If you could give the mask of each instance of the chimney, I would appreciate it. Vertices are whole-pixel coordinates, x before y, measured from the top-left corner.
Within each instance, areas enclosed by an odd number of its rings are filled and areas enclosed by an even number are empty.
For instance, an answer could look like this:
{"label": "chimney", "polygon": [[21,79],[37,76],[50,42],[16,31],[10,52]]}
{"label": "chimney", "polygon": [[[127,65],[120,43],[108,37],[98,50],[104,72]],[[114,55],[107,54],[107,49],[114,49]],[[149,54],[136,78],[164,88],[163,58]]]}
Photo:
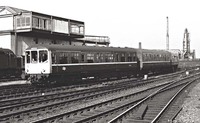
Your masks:
{"label": "chimney", "polygon": [[142,45],[140,41],[139,44],[139,49],[142,49]]}

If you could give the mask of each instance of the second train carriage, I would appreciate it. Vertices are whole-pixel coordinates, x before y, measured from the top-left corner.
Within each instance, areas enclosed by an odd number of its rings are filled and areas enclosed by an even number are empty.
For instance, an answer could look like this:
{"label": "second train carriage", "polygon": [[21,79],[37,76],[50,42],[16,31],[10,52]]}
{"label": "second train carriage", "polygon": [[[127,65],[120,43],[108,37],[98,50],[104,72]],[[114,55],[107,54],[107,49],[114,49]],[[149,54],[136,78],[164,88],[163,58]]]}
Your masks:
{"label": "second train carriage", "polygon": [[32,83],[44,83],[65,82],[72,82],[75,80],[80,80],[84,78],[92,77],[97,78],[104,78],[119,77],[136,75],[141,74],[146,74],[150,72],[155,72],[153,73],[164,71],[168,71],[174,69],[178,66],[178,62],[175,59],[170,52],[161,50],[149,50],[129,48],[100,47],[90,46],[76,46],[68,45],[70,46],[56,45],[36,45],[30,47],[26,50],[25,65],[25,72],[30,75],[30,79]]}
{"label": "second train carriage", "polygon": [[177,70],[179,60],[177,55],[170,52],[171,51],[159,50],[149,50],[145,49],[145,51],[143,48],[141,55],[142,53],[142,64],[141,71],[143,74],[147,74],[151,72],[151,73],[155,74],[156,73],[163,73],[176,71],[176,68]]}

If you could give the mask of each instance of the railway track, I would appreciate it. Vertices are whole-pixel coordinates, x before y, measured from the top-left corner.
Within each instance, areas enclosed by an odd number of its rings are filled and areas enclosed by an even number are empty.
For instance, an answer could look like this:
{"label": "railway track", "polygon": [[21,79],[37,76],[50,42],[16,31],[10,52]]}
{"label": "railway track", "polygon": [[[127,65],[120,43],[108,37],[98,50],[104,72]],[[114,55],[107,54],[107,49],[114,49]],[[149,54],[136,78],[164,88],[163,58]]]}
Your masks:
{"label": "railway track", "polygon": [[[50,91],[52,89],[42,91],[46,93],[40,93],[41,90],[37,90],[35,95],[34,92],[32,92],[36,90],[29,91],[33,93],[28,96],[19,96],[12,98],[2,99],[0,103],[0,116],[1,122],[41,122],[48,119],[55,120],[59,119],[58,116],[54,114],[65,115],[67,113],[71,116],[75,114],[79,114],[80,112],[84,112],[90,109],[91,111],[96,107],[100,107],[101,113],[105,114],[107,113],[103,113],[106,108],[108,113],[111,110],[115,110],[114,108],[104,107],[104,105],[108,105],[116,103],[114,107],[118,106],[119,110],[124,110],[124,107],[120,104],[127,104],[128,107],[130,107],[128,104],[133,105],[139,101],[144,98],[149,94],[167,84],[172,83],[172,81],[167,81],[171,78],[168,76],[164,78],[166,82],[161,82],[164,77],[159,77],[155,79],[144,81],[138,81],[128,80],[125,82],[110,82],[110,84],[106,84],[90,87],[85,87],[85,89],[76,89],[74,88],[69,90],[64,87],[53,89]],[[180,76],[181,72],[177,74],[171,74],[170,76],[174,78],[182,78]],[[82,119],[75,120],[77,122],[82,122],[84,119],[82,116]],[[129,102],[134,98],[135,102]],[[68,117],[74,120],[74,119],[78,119],[76,118]],[[135,96],[139,94],[141,96]],[[146,90],[146,92],[142,92]],[[89,119],[86,117],[84,118]],[[112,115],[115,116],[117,115]],[[92,110],[91,109],[92,106]]]}
{"label": "railway track", "polygon": [[4,82],[13,81],[24,80],[22,78],[16,77],[13,77],[9,78],[0,78],[0,83]]}
{"label": "railway track", "polygon": [[[164,87],[148,96],[144,99],[135,105],[123,112],[119,115],[114,118],[107,123],[126,122],[132,122],[143,123],[148,122],[146,123],[152,122],[150,123],[161,122],[169,122],[172,117],[173,120],[173,117],[176,113],[177,115],[177,110],[174,110],[169,113],[168,109],[171,108],[172,110],[173,106],[178,107],[175,102],[173,105],[174,100],[176,100],[181,92],[188,86],[192,83],[199,79],[200,79],[199,74],[200,76],[200,73],[197,74],[188,78],[183,79],[183,80],[177,83],[171,84],[168,86]],[[164,113],[165,115],[165,116],[163,115]]]}
{"label": "railway track", "polygon": [[[24,84],[25,85],[14,85],[4,86],[0,86],[0,100],[6,100],[14,98],[27,97],[35,96],[39,96],[43,94],[47,95],[49,94],[67,92],[65,91],[72,93],[77,93],[77,92],[89,89],[96,88],[104,88],[108,86],[116,86],[120,87],[124,85],[125,84],[131,84],[131,85],[135,84],[135,86],[143,84],[147,84],[147,82],[142,80],[139,80],[139,81],[133,78],[134,79],[126,79],[115,81],[106,82],[94,83],[77,85],[58,87],[53,87],[45,88],[41,87],[37,88],[33,86]],[[173,77],[178,77],[183,73],[185,73],[182,70],[181,72],[169,74],[166,76],[165,77],[161,76],[148,80],[148,83],[155,82],[153,81],[158,81],[164,79],[166,80],[167,78],[169,79]]]}
{"label": "railway track", "polygon": [[[113,114],[114,116],[120,113],[120,111],[122,111],[136,104],[143,99],[152,92],[148,92],[149,90],[148,88],[147,90],[137,93],[121,97],[122,98],[117,98],[101,103],[95,105],[89,106],[86,108],[81,109],[76,111],[65,113],[60,114],[52,117],[41,120],[36,121],[33,123],[42,122],[60,122],[64,121],[77,123],[88,122],[107,122],[108,120],[113,118]],[[153,93],[155,90],[153,91],[152,89]]]}
{"label": "railway track", "polygon": [[[127,87],[121,88],[116,89],[116,87],[113,89],[109,88],[107,88],[108,90],[105,90],[106,88],[102,89],[101,90],[100,88],[98,93],[97,89],[91,90],[93,89],[88,90],[91,92],[81,92],[81,94],[75,93],[77,94],[72,95],[68,95],[64,94],[66,96],[64,96],[60,94],[60,96],[57,95],[53,97],[52,95],[42,96],[31,97],[29,100],[29,98],[22,102],[23,101],[19,101],[19,99],[11,100],[6,100],[2,101],[2,108],[0,108],[0,118],[8,120],[7,118],[14,116],[16,116],[19,114],[23,114],[28,113],[32,111],[38,111],[38,113],[43,109],[48,109],[49,106],[51,110],[52,107],[62,107],[67,105],[68,106],[64,108],[66,108],[69,110],[71,106],[73,106],[72,108],[73,110],[77,108],[74,107],[80,108],[76,106],[79,104],[80,107],[84,107],[87,102],[94,101],[91,103],[95,103],[94,100],[98,99],[97,104],[99,101],[98,97],[99,98],[103,100],[105,100],[105,96],[107,95],[107,99],[111,98],[110,97],[114,98],[113,95],[114,93],[118,93],[118,95],[124,95],[124,93],[130,93],[132,89],[129,86],[129,90]],[[81,101],[85,105],[80,106]],[[47,113],[48,110],[42,111],[46,113]],[[77,104],[75,107],[72,105]],[[131,87],[134,88],[135,86]],[[152,85],[153,86],[156,84]],[[31,105],[31,110],[30,108]]]}

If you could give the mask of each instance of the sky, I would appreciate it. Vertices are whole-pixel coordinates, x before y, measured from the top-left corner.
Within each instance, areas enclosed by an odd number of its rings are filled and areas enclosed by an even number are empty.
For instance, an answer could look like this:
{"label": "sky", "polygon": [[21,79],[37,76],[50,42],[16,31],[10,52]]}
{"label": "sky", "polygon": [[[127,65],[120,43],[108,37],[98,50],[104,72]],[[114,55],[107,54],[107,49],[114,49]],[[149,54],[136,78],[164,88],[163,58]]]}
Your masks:
{"label": "sky", "polygon": [[168,15],[169,23],[169,49],[183,49],[183,38],[184,30],[187,28],[190,34],[190,49],[196,51],[196,57],[200,58],[200,16],[199,11],[200,13],[199,0],[132,0],[57,0],[59,1],[51,0],[30,0],[32,1],[24,0],[0,0],[0,6],[9,6],[13,7],[27,10],[61,17],[71,19],[77,20],[85,22],[85,35],[109,36],[111,42],[110,46],[130,47],[137,48],[140,41],[142,44],[142,48],[149,49],[166,49],[167,17]]}

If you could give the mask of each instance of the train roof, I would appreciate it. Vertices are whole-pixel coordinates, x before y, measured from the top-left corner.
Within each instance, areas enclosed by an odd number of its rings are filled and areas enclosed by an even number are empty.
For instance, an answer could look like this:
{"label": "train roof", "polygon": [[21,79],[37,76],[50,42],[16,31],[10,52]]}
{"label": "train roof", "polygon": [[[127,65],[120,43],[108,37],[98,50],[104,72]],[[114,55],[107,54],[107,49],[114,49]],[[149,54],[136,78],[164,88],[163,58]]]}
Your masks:
{"label": "train roof", "polygon": [[0,48],[0,52],[2,53],[9,54],[14,54],[12,50],[3,48]]}
{"label": "train roof", "polygon": [[145,53],[154,53],[165,54],[167,54],[165,53],[170,54],[170,52],[166,50],[157,50],[153,49],[155,50],[149,49],[142,49],[142,52]]}
{"label": "train roof", "polygon": [[[126,48],[114,47],[108,47],[92,46],[82,46],[66,45],[57,45],[41,44],[35,44],[37,45],[33,45],[27,48],[26,50],[41,49],[47,49],[53,51],[68,51],[66,50],[75,51],[84,51],[101,52],[138,52],[140,51],[136,48],[132,48],[124,47]],[[142,49],[142,52],[145,53],[152,53],[167,54],[165,53],[169,54],[171,53],[165,50],[158,50],[146,49]]]}
{"label": "train roof", "polygon": [[135,52],[138,50],[134,48],[126,48],[112,47],[108,47],[92,46],[82,46],[66,45],[34,45],[29,47],[25,50],[30,50],[35,48],[38,49],[46,49],[54,51],[61,51],[65,50],[76,51],[94,51],[109,52]]}

